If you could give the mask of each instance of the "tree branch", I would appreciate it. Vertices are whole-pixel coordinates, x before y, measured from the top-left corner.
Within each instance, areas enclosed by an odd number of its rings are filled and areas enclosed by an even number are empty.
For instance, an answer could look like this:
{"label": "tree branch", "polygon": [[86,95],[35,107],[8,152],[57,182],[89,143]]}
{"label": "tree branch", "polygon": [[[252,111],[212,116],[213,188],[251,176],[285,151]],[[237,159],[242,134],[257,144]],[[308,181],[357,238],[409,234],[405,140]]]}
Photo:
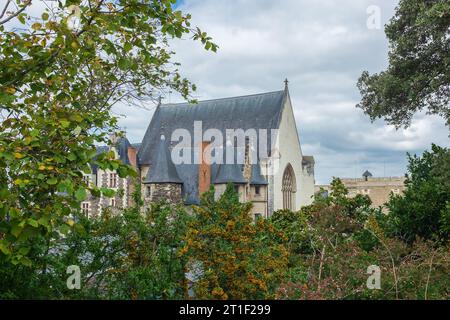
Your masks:
{"label": "tree branch", "polygon": [[4,18],[3,17],[9,5],[11,0],[8,0],[0,15],[0,18]]}
{"label": "tree branch", "polygon": [[[20,14],[21,13],[31,4],[32,0],[29,0],[25,3],[24,3],[22,8],[21,8],[17,11],[11,15],[4,19],[0,21],[0,25],[2,25],[9,21]],[[3,17],[4,14],[8,5],[9,5],[10,1],[9,0],[5,7],[0,17]]]}

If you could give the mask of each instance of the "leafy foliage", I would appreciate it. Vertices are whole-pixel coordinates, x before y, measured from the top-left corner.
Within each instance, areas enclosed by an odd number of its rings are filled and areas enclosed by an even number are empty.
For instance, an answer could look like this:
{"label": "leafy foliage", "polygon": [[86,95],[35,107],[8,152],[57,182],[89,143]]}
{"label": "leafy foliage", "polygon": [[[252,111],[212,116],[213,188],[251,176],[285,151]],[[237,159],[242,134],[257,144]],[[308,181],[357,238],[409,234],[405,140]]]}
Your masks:
{"label": "leafy foliage", "polygon": [[[297,252],[295,257],[291,257],[291,261],[285,282],[281,284],[277,293],[277,299],[446,299],[450,284],[448,278],[448,248],[429,241],[419,239],[409,244],[398,238],[386,236],[386,231],[389,227],[389,219],[378,209],[369,208],[370,201],[364,197],[348,198],[347,191],[339,180],[335,179],[332,184],[330,196],[326,198],[319,196],[312,205],[301,210],[307,217],[307,226],[303,232],[309,234],[310,250]],[[380,266],[381,272],[381,290],[371,290],[366,287],[368,277],[367,268],[372,265]],[[286,216],[300,215],[291,213]]]}
{"label": "leafy foliage", "polygon": [[287,263],[288,254],[283,245],[279,243],[283,235],[275,230],[269,221],[260,219],[253,223],[250,214],[251,204],[247,203],[243,204],[239,202],[238,195],[230,183],[218,201],[214,199],[214,188],[203,195],[201,206],[193,207],[195,218],[192,222],[187,236],[186,247],[181,251],[189,256],[192,262],[200,266],[201,270],[197,276],[193,290],[197,299],[262,299],[271,297]]}
{"label": "leafy foliage", "polygon": [[[173,0],[68,0],[63,7],[62,1],[45,1],[47,6],[37,17],[31,14],[31,1],[18,3],[18,10],[11,13],[7,8],[13,9],[11,0],[6,2],[0,18],[0,138],[0,235],[0,259],[6,259],[14,264],[30,265],[33,261],[27,256],[33,242],[41,236],[50,237],[56,232],[65,233],[75,220],[68,218],[79,211],[80,205],[89,192],[96,196],[111,196],[113,191],[87,186],[82,180],[83,173],[90,173],[90,163],[117,172],[122,177],[135,174],[133,169],[114,159],[111,153],[96,155],[95,145],[108,142],[108,133],[116,132],[117,122],[110,112],[111,106],[120,101],[139,103],[156,99],[164,88],[175,90],[187,98],[195,86],[181,76],[174,61],[167,40],[188,35],[204,44],[206,49],[216,51],[217,47],[203,31],[190,27],[190,16],[172,8]],[[73,15],[79,9],[79,26],[72,26]]]}
{"label": "leafy foliage", "polygon": [[450,192],[450,151],[446,148],[442,148],[433,144],[431,152],[425,151],[421,157],[408,155],[409,159],[408,172],[407,178],[405,182],[406,189],[403,195],[392,196],[388,204],[390,212],[389,217],[391,227],[390,232],[408,242],[412,242],[418,237],[433,240],[437,240],[445,242],[449,240],[450,218],[449,206]]}
{"label": "leafy foliage", "polygon": [[[184,238],[189,217],[183,209],[162,203],[154,205],[144,216],[135,208],[127,211],[120,215],[112,215],[107,210],[98,218],[79,217],[78,225],[84,226],[80,233],[73,228],[66,237],[55,238],[47,243],[42,235],[41,240],[33,242],[33,251],[30,255],[35,263],[29,266],[19,264],[15,268],[3,260],[0,270],[0,277],[2,281],[1,298],[45,298],[68,299],[179,299],[185,295],[183,290],[185,259],[179,257],[178,252],[184,245]],[[66,267],[74,264],[81,268],[81,290],[69,290],[66,285]]]}
{"label": "leafy foliage", "polygon": [[400,0],[396,13],[384,30],[390,43],[389,62],[388,69],[378,74],[371,75],[365,70],[357,83],[363,99],[358,106],[373,119],[383,118],[390,124],[397,126],[409,126],[411,119],[415,112],[425,109],[430,114],[436,114],[442,116],[450,126],[449,91],[450,77],[449,79],[450,33],[450,4],[448,0]]}

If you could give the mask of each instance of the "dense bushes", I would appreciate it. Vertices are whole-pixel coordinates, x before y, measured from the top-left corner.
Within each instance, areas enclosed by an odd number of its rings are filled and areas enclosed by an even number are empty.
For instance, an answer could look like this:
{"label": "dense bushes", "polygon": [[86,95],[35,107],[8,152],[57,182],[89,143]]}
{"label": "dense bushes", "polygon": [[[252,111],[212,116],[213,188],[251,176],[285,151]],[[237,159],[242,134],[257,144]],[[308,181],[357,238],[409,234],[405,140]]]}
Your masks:
{"label": "dense bushes", "polygon": [[450,222],[450,152],[447,148],[443,148],[433,145],[431,152],[425,151],[421,157],[413,156],[408,155],[409,159],[408,173],[407,178],[405,183],[407,188],[403,196],[393,196],[388,204],[389,210],[389,225],[391,234],[404,240],[410,243],[417,237],[443,242],[449,240]]}
{"label": "dense bushes", "polygon": [[[219,199],[215,198],[213,189],[203,195],[201,204],[188,212],[185,208],[162,203],[153,205],[151,209],[142,215],[138,193],[136,194],[137,206],[115,216],[106,210],[99,218],[72,217],[80,223],[69,223],[63,234],[54,232],[51,238],[41,237],[31,243],[28,255],[32,264],[13,264],[7,260],[0,260],[0,299],[32,298],[71,299],[181,299],[186,298],[213,299],[445,299],[449,297],[450,279],[448,269],[448,172],[444,169],[448,164],[448,150],[433,146],[433,153],[426,153],[421,157],[410,157],[407,189],[404,196],[393,196],[388,205],[392,211],[387,214],[370,206],[370,199],[365,196],[348,197],[348,191],[338,178],[333,181],[329,196],[318,195],[312,204],[296,212],[285,210],[275,212],[270,219],[253,222],[250,214],[251,204],[240,202],[231,184]],[[66,268],[71,265],[79,265],[81,273],[81,285],[79,290],[68,290]],[[379,289],[369,289],[366,284],[369,277],[368,266],[377,266],[381,272],[381,284]]]}
{"label": "dense bushes", "polygon": [[284,274],[287,265],[288,253],[283,244],[286,238],[278,231],[272,225],[268,220],[260,219],[254,224],[250,215],[251,204],[241,204],[233,187],[229,185],[223,195],[216,202],[213,189],[204,194],[201,205],[194,208],[194,218],[191,223],[187,237],[187,243],[182,252],[202,267],[202,274],[199,281],[194,284],[195,297],[202,299],[258,299],[273,298],[276,289]]}
{"label": "dense bushes", "polygon": [[[0,298],[29,298],[38,299],[42,298],[65,299],[71,298],[96,299],[174,299],[183,297],[184,268],[186,261],[177,255],[178,250],[183,246],[188,217],[184,209],[161,204],[155,206],[143,216],[136,209],[128,210],[120,215],[112,215],[107,210],[99,218],[89,219],[82,216],[77,217],[83,229],[73,230],[63,237],[57,235],[49,242],[41,241],[33,243],[32,266],[3,264],[0,270],[1,287]],[[66,283],[66,268],[71,265],[79,266],[81,273],[81,290],[68,290]]]}
{"label": "dense bushes", "polygon": [[[450,287],[448,245],[449,241],[450,157],[449,150],[433,145],[431,152],[426,152],[420,157],[409,157],[408,173],[404,195],[392,196],[387,206],[391,210],[387,214],[370,207],[370,199],[360,195],[350,199],[344,185],[337,178],[332,182],[330,195],[324,198],[321,192],[312,205],[304,208],[298,212],[279,211],[272,216],[272,223],[290,238],[286,244],[290,252],[290,263],[287,281],[280,286],[277,297],[281,299],[444,299],[448,298]],[[369,290],[365,284],[369,276],[366,272],[370,265],[378,266],[381,271],[381,287],[377,290]],[[288,242],[295,239],[295,246]]]}

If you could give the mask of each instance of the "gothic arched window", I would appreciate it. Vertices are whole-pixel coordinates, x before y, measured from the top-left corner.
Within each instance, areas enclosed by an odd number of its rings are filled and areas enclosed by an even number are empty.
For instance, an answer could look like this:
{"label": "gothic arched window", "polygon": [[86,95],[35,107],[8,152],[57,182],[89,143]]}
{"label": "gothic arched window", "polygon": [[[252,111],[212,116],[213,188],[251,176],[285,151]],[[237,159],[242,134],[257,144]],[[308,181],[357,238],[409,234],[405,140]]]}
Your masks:
{"label": "gothic arched window", "polygon": [[289,164],[288,164],[284,171],[283,176],[282,184],[283,204],[283,208],[286,209],[291,210],[295,210],[295,201],[296,185],[296,181],[294,171],[291,165]]}

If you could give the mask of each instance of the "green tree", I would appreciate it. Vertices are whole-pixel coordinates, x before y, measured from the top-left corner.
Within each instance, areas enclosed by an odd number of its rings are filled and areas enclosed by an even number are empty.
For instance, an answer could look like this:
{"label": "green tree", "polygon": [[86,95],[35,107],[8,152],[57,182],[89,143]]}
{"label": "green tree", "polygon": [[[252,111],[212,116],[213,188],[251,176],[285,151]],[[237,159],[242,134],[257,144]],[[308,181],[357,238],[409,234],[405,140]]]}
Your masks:
{"label": "green tree", "polygon": [[277,210],[270,218],[271,223],[284,235],[286,240],[284,243],[287,249],[292,253],[291,257],[303,253],[310,251],[310,233],[308,227],[308,214],[303,210],[294,212],[289,210]]}
{"label": "green tree", "polygon": [[[3,2],[0,12],[0,232],[0,259],[6,259],[14,264],[32,264],[28,256],[32,241],[42,235],[49,237],[56,232],[66,233],[75,221],[69,217],[78,211],[87,194],[111,196],[112,190],[90,187],[83,183],[82,174],[90,172],[89,164],[95,164],[103,169],[116,170],[121,177],[134,174],[132,168],[114,160],[112,152],[96,155],[95,144],[108,143],[108,134],[117,130],[117,121],[109,112],[116,102],[143,102],[160,97],[162,89],[169,88],[180,93],[187,98],[195,86],[180,76],[177,63],[172,62],[173,53],[168,44],[169,39],[189,36],[202,42],[207,50],[215,51],[217,47],[205,33],[190,26],[190,15],[173,9],[174,0],[66,0],[65,7],[61,1],[41,1],[43,10],[36,16],[32,16],[31,1],[17,1],[18,10],[14,10],[13,1]],[[79,14],[79,25],[72,26],[73,15]]]}
{"label": "green tree", "polygon": [[421,157],[416,155],[412,156],[408,154],[409,160],[407,179],[405,180],[406,189],[403,195],[392,196],[388,204],[390,212],[388,218],[388,228],[392,234],[397,236],[406,241],[412,242],[418,237],[435,240],[449,241],[450,217],[449,207],[450,191],[450,150],[432,144],[432,150],[424,152]]}
{"label": "green tree", "polygon": [[[49,244],[42,235],[32,243],[30,255],[34,263],[29,266],[21,264],[13,266],[5,260],[0,261],[0,298],[5,299],[180,299],[184,297],[184,274],[187,258],[179,256],[179,251],[184,247],[189,217],[183,208],[171,206],[162,202],[152,206],[151,210],[143,214],[136,208],[129,209],[119,215],[113,215],[106,210],[99,218],[87,218],[83,215],[77,216],[78,225],[84,229],[72,230],[64,237],[53,237]],[[81,275],[80,290],[68,290],[66,283],[67,276],[66,271],[69,265],[80,266]]]}
{"label": "green tree", "polygon": [[286,269],[288,254],[280,240],[283,236],[268,220],[260,219],[253,223],[250,212],[252,205],[248,203],[240,203],[238,195],[231,184],[216,202],[214,188],[204,194],[200,206],[193,207],[194,217],[189,228],[185,248],[181,251],[183,255],[188,255],[191,260],[191,265],[196,265],[200,267],[193,285],[193,290],[197,299],[263,299],[272,297]]}
{"label": "green tree", "polygon": [[401,0],[391,21],[386,25],[385,32],[390,44],[389,65],[386,71],[371,75],[365,70],[357,83],[363,99],[357,106],[370,116],[372,120],[383,118],[390,124],[408,127],[415,112],[425,109],[428,114],[436,114],[442,116],[450,126],[449,92],[450,75],[448,71],[450,67],[450,2],[446,0]]}
{"label": "green tree", "polygon": [[[288,244],[293,243],[300,247],[299,233],[303,239],[307,239],[308,250],[291,251],[290,263],[284,280],[277,293],[278,299],[446,299],[449,283],[447,246],[439,246],[434,242],[417,239],[412,243],[408,243],[388,233],[390,214],[386,215],[378,209],[370,208],[370,200],[364,196],[349,198],[347,189],[338,178],[333,180],[329,197],[317,196],[313,204],[301,210],[307,221],[306,226],[302,225],[303,231],[290,230],[289,221],[294,221],[299,218],[299,213],[279,212],[276,215],[277,226],[282,227],[282,232],[286,235]],[[369,290],[366,285],[368,277],[367,268],[372,265],[379,266],[381,271],[381,288],[377,290]],[[448,181],[444,175],[443,181]]]}

